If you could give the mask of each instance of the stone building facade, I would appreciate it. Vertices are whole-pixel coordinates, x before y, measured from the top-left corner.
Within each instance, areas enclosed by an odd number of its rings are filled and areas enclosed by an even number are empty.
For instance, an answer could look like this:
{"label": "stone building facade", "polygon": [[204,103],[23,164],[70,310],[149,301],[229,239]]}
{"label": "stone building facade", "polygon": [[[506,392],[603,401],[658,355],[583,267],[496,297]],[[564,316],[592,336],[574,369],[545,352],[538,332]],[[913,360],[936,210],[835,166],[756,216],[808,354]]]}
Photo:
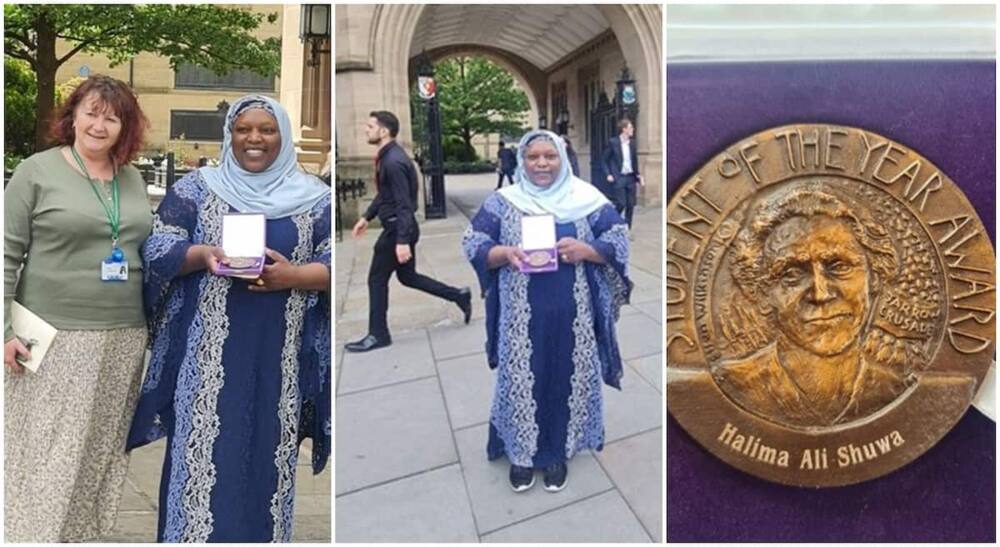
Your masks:
{"label": "stone building facade", "polygon": [[507,69],[528,95],[532,111],[539,118],[530,125],[565,129],[578,153],[583,177],[590,179],[591,145],[589,132],[591,113],[596,109],[601,92],[613,99],[617,81],[626,65],[634,79],[640,107],[636,123],[639,158],[646,185],[641,191],[640,203],[657,206],[662,200],[662,83],[661,8],[657,5],[336,5],[336,109],[337,175],[344,178],[364,178],[369,185],[368,200],[375,194],[372,185],[372,147],[366,143],[362,130],[370,111],[384,109],[397,113],[402,125],[399,141],[412,154],[409,89],[416,76],[415,58],[424,52],[434,61],[457,55],[481,55]]}

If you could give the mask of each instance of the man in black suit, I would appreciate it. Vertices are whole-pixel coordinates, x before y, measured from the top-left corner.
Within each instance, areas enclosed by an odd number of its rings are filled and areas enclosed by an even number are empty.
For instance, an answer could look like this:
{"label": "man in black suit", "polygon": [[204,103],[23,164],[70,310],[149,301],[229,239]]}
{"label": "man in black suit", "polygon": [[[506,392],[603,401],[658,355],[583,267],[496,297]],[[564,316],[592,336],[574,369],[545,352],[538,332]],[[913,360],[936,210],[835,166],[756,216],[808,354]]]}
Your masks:
{"label": "man in black suit", "polygon": [[514,184],[513,175],[517,165],[516,153],[511,149],[506,147],[504,142],[500,140],[498,154],[498,180],[497,189],[501,189],[505,175],[510,184]]}
{"label": "man in black suit", "polygon": [[412,162],[400,145],[395,141],[399,128],[399,120],[389,111],[373,111],[364,129],[368,143],[378,147],[376,154],[376,196],[361,219],[357,221],[352,231],[354,238],[360,237],[366,230],[369,222],[377,216],[384,228],[376,242],[368,278],[369,300],[369,333],[360,340],[346,344],[345,349],[352,352],[363,352],[390,345],[391,341],[387,323],[388,299],[388,283],[393,271],[404,286],[414,288],[453,302],[462,310],[466,325],[471,317],[471,291],[467,286],[459,290],[416,272],[416,245],[419,238],[419,230],[414,213],[417,201],[417,174]]}
{"label": "man in black suit", "polygon": [[611,199],[614,203],[619,213],[623,215],[630,229],[631,228],[633,213],[636,202],[636,185],[644,185],[640,174],[636,147],[633,139],[634,127],[630,119],[624,118],[618,123],[619,135],[611,138],[605,149],[602,160],[607,182],[611,187]]}

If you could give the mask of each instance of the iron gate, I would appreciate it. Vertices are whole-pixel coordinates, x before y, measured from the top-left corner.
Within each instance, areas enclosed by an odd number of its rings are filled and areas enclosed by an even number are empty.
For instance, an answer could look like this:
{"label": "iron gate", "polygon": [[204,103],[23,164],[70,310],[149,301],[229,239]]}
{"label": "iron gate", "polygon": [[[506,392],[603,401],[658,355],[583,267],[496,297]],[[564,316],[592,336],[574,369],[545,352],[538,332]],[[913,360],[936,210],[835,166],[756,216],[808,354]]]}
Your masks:
{"label": "iron gate", "polygon": [[632,139],[632,146],[637,147],[639,105],[636,92],[636,85],[627,67],[624,67],[616,85],[615,99],[611,102],[602,90],[597,105],[590,111],[590,164],[591,182],[608,197],[612,195],[611,186],[606,180],[603,158],[611,138],[619,134],[617,123],[623,118],[629,118],[636,129]]}

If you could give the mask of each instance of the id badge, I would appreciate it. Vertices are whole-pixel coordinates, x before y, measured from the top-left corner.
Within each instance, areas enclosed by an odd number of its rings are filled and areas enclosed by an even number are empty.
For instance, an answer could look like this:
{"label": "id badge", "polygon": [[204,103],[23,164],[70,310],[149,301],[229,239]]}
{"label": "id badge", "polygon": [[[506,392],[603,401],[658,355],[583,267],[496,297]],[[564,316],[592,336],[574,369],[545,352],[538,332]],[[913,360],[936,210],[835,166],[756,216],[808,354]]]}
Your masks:
{"label": "id badge", "polygon": [[113,261],[110,257],[101,262],[101,280],[105,282],[123,282],[128,280],[129,266],[127,261]]}

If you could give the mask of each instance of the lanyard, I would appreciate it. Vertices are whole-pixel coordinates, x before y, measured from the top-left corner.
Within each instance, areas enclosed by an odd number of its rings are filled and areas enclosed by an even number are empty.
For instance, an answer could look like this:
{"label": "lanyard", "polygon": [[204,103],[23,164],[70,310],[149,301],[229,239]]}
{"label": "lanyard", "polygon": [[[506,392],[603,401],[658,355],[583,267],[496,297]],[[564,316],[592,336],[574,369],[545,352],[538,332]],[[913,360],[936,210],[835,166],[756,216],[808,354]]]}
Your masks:
{"label": "lanyard", "polygon": [[111,194],[112,205],[109,207],[101,192],[98,189],[96,184],[89,174],[82,160],[73,146],[70,146],[71,151],[78,165],[85,175],[105,213],[111,229],[111,235],[113,247],[117,249],[119,238],[120,216],[120,203],[119,186],[117,176],[117,170],[113,173]]}

